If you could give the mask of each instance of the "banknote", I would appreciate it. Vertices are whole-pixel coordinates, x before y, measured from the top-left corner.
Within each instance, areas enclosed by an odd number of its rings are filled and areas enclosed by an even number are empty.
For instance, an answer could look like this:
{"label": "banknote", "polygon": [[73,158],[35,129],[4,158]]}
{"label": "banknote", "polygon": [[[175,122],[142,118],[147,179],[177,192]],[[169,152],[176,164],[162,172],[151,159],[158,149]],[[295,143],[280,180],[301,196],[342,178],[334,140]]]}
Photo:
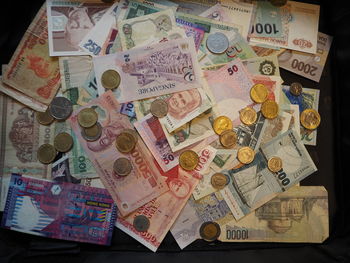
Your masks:
{"label": "banknote", "polygon": [[[130,154],[124,154],[118,151],[114,144],[115,139],[123,130],[133,128],[127,116],[120,114],[120,105],[116,100],[114,95],[110,90],[102,95],[97,99],[93,100],[87,105],[73,112],[69,120],[73,130],[84,150],[96,169],[98,175],[116,203],[120,214],[124,216],[128,214],[167,191],[168,188],[161,175],[151,154],[139,136],[135,147]],[[102,127],[102,136],[97,141],[91,142],[86,141],[82,136],[80,127],[77,118],[79,111],[87,107],[93,107],[98,114],[100,123]],[[114,161],[121,157],[129,159],[133,167],[133,169],[129,175],[125,177],[121,177],[116,174],[113,169]]]}
{"label": "banknote", "polygon": [[[221,171],[231,178],[229,185],[220,191],[228,205],[236,220],[238,220],[264,204],[276,196],[277,194],[285,191],[303,179],[317,170],[317,169],[305,147],[296,133],[292,129],[276,137],[260,147],[260,149],[256,154],[253,162],[238,169]],[[283,160],[283,168],[276,173],[271,173],[267,167],[267,160],[276,155]]]}
{"label": "banknote", "polygon": [[[198,181],[198,179],[177,166],[165,174],[166,178],[166,183],[169,187],[169,191],[147,203],[125,218],[118,216],[116,224],[117,227],[150,249],[155,252],[160,245],[162,241],[186,203]],[[143,232],[139,232],[134,228],[133,223],[134,218],[139,215],[144,215],[149,219],[150,223],[149,229]]]}
{"label": "banknote", "polygon": [[[225,23],[211,19],[187,14],[177,12],[175,16],[176,16],[176,23],[186,24],[190,23],[198,26],[204,28],[205,33],[198,52],[198,59],[200,62],[201,67],[230,62],[231,61],[238,57],[239,58],[244,59],[251,58],[256,56],[255,52],[252,49],[241,35],[238,29],[229,23]],[[206,45],[207,37],[212,34],[217,32],[222,33],[228,38],[229,42],[229,46],[227,50],[222,54],[215,54],[209,51]]]}
{"label": "banknote", "polygon": [[8,191],[10,183],[11,178],[10,176],[8,177],[2,177],[0,180],[1,184],[0,185],[1,186],[0,193],[0,211],[3,212],[5,207],[7,195],[8,195]]}
{"label": "banknote", "polygon": [[282,104],[278,105],[280,106],[281,111],[284,111],[292,115],[291,121],[288,129],[293,129],[300,138],[300,117],[299,106],[294,104]]}
{"label": "banknote", "polygon": [[272,55],[272,56],[259,57],[248,59],[242,60],[243,65],[247,68],[248,72],[252,74],[257,74],[271,76],[280,76],[279,66],[278,59],[276,55]]}
{"label": "banknote", "polygon": [[[317,39],[319,19],[320,7],[319,5],[310,4],[292,1],[288,1],[284,6],[279,8],[282,24],[281,37],[251,37],[249,41],[253,43],[266,44],[272,46],[274,46],[315,54],[317,49]],[[270,31],[274,31],[272,27]],[[265,27],[269,30],[271,28]],[[257,27],[255,31],[257,31]],[[265,29],[261,31],[265,31]]]}
{"label": "banknote", "polygon": [[316,54],[311,54],[298,51],[291,50],[287,50],[281,54],[278,58],[280,67],[312,80],[319,82],[327,59],[332,41],[332,37],[323,33],[318,32],[318,37]]}
{"label": "banknote", "polygon": [[79,183],[85,186],[101,188],[105,188],[105,187],[102,182],[99,178],[83,178],[85,179],[81,179],[81,183]]}
{"label": "banknote", "polygon": [[282,193],[238,222],[233,220],[221,226],[221,234],[218,239],[224,242],[283,242],[322,243],[329,235],[328,197],[326,189],[322,186],[296,186]]}
{"label": "banknote", "polygon": [[252,43],[250,43],[252,48],[257,55],[257,56],[261,57],[266,56],[270,56],[274,55],[278,56],[283,53],[286,49],[282,48],[272,48],[264,47],[260,45],[255,45]]}
{"label": "banknote", "polygon": [[176,2],[178,5],[177,12],[185,13],[186,14],[197,15],[197,16],[205,11],[217,3],[219,1],[213,0],[208,1],[206,0],[176,0]]}
{"label": "banknote", "polygon": [[103,2],[95,3],[80,3],[76,1],[64,1],[46,0],[47,5],[48,35],[49,40],[50,56],[62,56],[83,55],[87,53],[80,49],[79,44],[84,37],[95,25],[101,18],[111,5]]}
{"label": "banknote", "polygon": [[[49,55],[47,36],[47,26],[46,5],[44,4],[41,8],[25,33],[11,59],[5,72],[3,72],[3,82],[26,96],[31,98],[35,101],[48,106],[55,95],[60,85],[60,77],[58,59],[50,56]],[[22,102],[24,102],[19,93],[5,93]],[[32,107],[30,103],[26,103],[27,106]],[[45,111],[47,107],[41,110],[41,111]]]}
{"label": "banknote", "polygon": [[136,115],[134,107],[134,103],[133,102],[129,102],[127,103],[122,103],[121,106],[120,113],[128,116],[133,118],[137,116]]}
{"label": "banknote", "polygon": [[[177,25],[177,26],[181,28],[185,31],[186,36],[190,38],[193,38],[195,45],[196,51],[198,51],[202,42],[205,33],[204,29],[191,23],[191,24],[189,23],[185,24],[181,23],[181,19],[179,24],[178,22]],[[177,22],[179,19],[176,19]]]}
{"label": "banknote", "polygon": [[93,59],[98,89],[100,95],[105,92],[101,79],[104,72],[111,69],[116,70],[119,74],[121,79],[120,86],[114,91],[116,95],[118,102],[122,103],[172,93],[188,90],[201,87],[201,73],[199,65],[195,56],[196,53],[193,41],[188,38],[184,38],[151,45],[147,47],[136,48],[126,51],[99,57]]}
{"label": "banknote", "polygon": [[[300,113],[306,109],[311,108],[317,110],[318,110],[319,102],[320,91],[316,89],[303,88],[302,94],[301,95],[297,97],[293,95],[289,92],[289,86],[283,85],[282,86],[282,92],[288,99],[291,104],[294,104],[299,106],[299,111]],[[311,145],[315,146],[317,141],[317,130],[315,130],[311,131],[306,129],[302,126],[300,126],[300,136],[302,140],[303,143],[307,145]]]}
{"label": "banknote", "polygon": [[11,178],[9,191],[1,224],[4,228],[39,236],[104,245],[109,245],[111,241],[113,230],[113,226],[116,219],[116,207],[112,199],[107,190],[99,188],[88,187],[76,184],[68,183],[60,183],[28,177],[23,177],[18,174],[13,174]]}

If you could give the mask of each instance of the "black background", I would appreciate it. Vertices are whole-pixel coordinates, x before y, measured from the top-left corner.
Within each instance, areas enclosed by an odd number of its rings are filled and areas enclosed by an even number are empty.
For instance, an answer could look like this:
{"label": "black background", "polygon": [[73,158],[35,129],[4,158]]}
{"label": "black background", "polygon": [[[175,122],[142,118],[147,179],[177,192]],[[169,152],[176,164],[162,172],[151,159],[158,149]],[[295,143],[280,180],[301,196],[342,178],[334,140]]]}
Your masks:
{"label": "black background", "polygon": [[[270,262],[350,262],[350,217],[349,208],[350,198],[346,195],[350,192],[349,175],[347,171],[350,139],[348,107],[350,106],[350,73],[349,69],[350,57],[350,10],[347,1],[325,1],[303,1],[321,5],[319,31],[330,35],[334,37],[329,56],[320,83],[317,83],[281,69],[281,75],[287,85],[295,81],[301,82],[304,87],[320,89],[319,109],[322,119],[321,125],[318,129],[317,146],[306,146],[319,171],[302,181],[301,185],[324,185],[328,191],[329,197],[330,237],[322,244],[249,243],[224,243],[218,242],[208,243],[200,239],[181,251],[169,232],[157,252],[153,253],[136,241],[118,229],[114,228],[113,241],[110,247],[55,240],[33,236],[12,231],[0,229],[0,262],[62,262],[66,263],[71,262],[176,262]],[[25,1],[2,1],[0,8],[1,12],[0,51],[0,61],[2,65],[8,63],[24,33],[44,1],[40,0]]]}

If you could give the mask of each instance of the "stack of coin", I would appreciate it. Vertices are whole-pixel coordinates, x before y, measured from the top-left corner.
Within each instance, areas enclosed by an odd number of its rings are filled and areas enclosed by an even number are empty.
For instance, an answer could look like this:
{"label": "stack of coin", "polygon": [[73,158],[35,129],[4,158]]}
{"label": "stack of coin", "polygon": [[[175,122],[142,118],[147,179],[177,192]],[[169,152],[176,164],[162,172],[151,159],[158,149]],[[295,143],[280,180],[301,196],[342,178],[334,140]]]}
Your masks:
{"label": "stack of coin", "polygon": [[102,74],[101,79],[102,86],[106,89],[115,89],[119,87],[121,80],[120,76],[118,72],[114,70],[107,70]]}
{"label": "stack of coin", "polygon": [[275,101],[271,100],[267,100],[262,104],[261,108],[261,112],[264,117],[268,119],[273,119],[277,117],[278,115],[279,109],[278,105]]}
{"label": "stack of coin", "polygon": [[321,120],[321,116],[320,115],[316,110],[312,109],[306,109],[301,113],[300,117],[300,121],[303,127],[304,127],[309,130],[313,130],[317,128],[320,124]]}
{"label": "stack of coin", "polygon": [[202,224],[199,231],[200,233],[201,238],[207,241],[214,241],[220,236],[221,232],[220,226],[217,223],[213,222],[206,222]]}
{"label": "stack of coin", "polygon": [[251,125],[255,123],[257,119],[257,114],[255,110],[253,108],[249,107],[245,107],[244,109],[240,110],[240,112],[239,113],[241,122],[246,125]]}
{"label": "stack of coin", "polygon": [[167,102],[161,99],[155,99],[151,104],[150,111],[154,117],[161,118],[166,116],[168,112],[168,106]]}
{"label": "stack of coin", "polygon": [[232,122],[228,117],[224,116],[220,116],[215,119],[213,124],[213,128],[216,134],[220,135],[222,133],[227,130],[232,130],[233,126]]}
{"label": "stack of coin", "polygon": [[51,102],[48,108],[50,115],[54,118],[61,121],[65,120],[69,117],[73,110],[73,107],[71,101],[64,97],[55,97]]}
{"label": "stack of coin", "polygon": [[81,134],[84,139],[88,141],[95,141],[99,139],[101,137],[102,133],[102,127],[100,123],[98,121],[98,116],[94,109],[90,108],[85,108],[78,113],[78,122],[82,129]]}
{"label": "stack of coin", "polygon": [[189,170],[187,171],[194,170],[198,164],[199,160],[199,157],[196,152],[195,152],[191,150],[187,150],[183,152],[182,152],[179,157],[179,165],[185,170]]}
{"label": "stack of coin", "polygon": [[238,150],[237,157],[240,162],[244,164],[248,164],[252,162],[253,161],[255,157],[255,153],[253,149],[247,146],[246,146],[244,147],[243,147]]}

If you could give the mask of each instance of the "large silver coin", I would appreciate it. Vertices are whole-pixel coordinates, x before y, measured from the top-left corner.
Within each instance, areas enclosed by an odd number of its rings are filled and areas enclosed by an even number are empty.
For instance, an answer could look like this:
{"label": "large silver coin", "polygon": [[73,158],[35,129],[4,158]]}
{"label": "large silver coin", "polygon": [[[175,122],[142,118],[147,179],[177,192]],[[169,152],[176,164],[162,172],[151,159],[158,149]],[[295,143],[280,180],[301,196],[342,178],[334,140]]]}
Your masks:
{"label": "large silver coin", "polygon": [[150,225],[150,221],[147,217],[143,215],[139,215],[134,218],[133,225],[135,229],[139,232],[143,232],[147,231]]}
{"label": "large silver coin", "polygon": [[65,120],[69,117],[73,110],[72,103],[67,98],[63,97],[55,97],[49,106],[49,112],[52,117],[58,120]]}
{"label": "large silver coin", "polygon": [[99,139],[101,137],[102,133],[102,127],[100,123],[98,121],[96,124],[89,128],[82,128],[81,134],[83,138],[87,141],[95,141]]}
{"label": "large silver coin", "polygon": [[225,52],[228,49],[229,45],[229,40],[224,33],[217,32],[216,33],[210,34],[207,39],[206,44],[209,51],[216,54],[220,54]]}

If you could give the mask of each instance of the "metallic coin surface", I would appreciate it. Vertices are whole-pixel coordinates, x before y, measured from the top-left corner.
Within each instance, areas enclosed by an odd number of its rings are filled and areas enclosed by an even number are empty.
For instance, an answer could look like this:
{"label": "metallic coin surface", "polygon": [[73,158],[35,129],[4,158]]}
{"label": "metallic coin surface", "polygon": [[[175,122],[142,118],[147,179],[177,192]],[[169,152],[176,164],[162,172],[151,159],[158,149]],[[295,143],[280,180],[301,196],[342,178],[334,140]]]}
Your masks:
{"label": "metallic coin surface", "polygon": [[287,2],[287,0],[270,0],[270,3],[275,6],[277,7],[281,7],[285,5]]}
{"label": "metallic coin surface", "polygon": [[313,130],[317,128],[320,124],[321,120],[321,116],[320,115],[316,110],[312,109],[306,109],[301,113],[300,117],[300,121],[303,127],[304,127],[309,130]]}
{"label": "metallic coin surface", "polygon": [[90,108],[85,108],[78,113],[78,122],[81,127],[86,128],[93,127],[91,126],[95,125],[98,119],[98,116],[94,109]]}
{"label": "metallic coin surface", "polygon": [[213,124],[213,128],[216,134],[220,135],[220,134],[226,130],[232,130],[233,126],[232,122],[228,117],[224,116],[220,116],[215,119]]}
{"label": "metallic coin surface", "polygon": [[136,145],[136,141],[133,135],[127,132],[121,132],[116,138],[116,142],[115,142],[117,150],[123,153],[129,153],[133,150]]}
{"label": "metallic coin surface", "polygon": [[183,152],[182,152],[179,157],[179,165],[185,170],[191,170],[195,169],[199,161],[199,157],[196,152],[195,152],[191,150],[187,150]]}
{"label": "metallic coin surface", "polygon": [[137,131],[134,130],[136,129],[132,129],[126,128],[127,129],[123,129],[122,132],[122,133],[125,132],[130,134],[134,137],[135,141],[136,144],[138,141],[138,135]]}
{"label": "metallic coin surface", "polygon": [[51,102],[51,103],[48,108],[49,110],[50,115],[54,118],[58,120],[64,120],[68,118],[72,112],[73,111],[73,107],[71,101],[64,97],[55,97]]}
{"label": "metallic coin surface", "polygon": [[220,173],[215,173],[211,178],[211,182],[212,186],[216,189],[221,189],[225,187],[228,183],[228,179],[224,174]]}
{"label": "metallic coin surface", "polygon": [[161,118],[166,116],[168,112],[168,106],[167,102],[161,99],[155,99],[151,104],[150,111],[154,117]]}
{"label": "metallic coin surface", "polygon": [[199,231],[200,233],[201,238],[207,241],[214,241],[220,236],[221,232],[221,230],[219,224],[212,222],[209,221],[202,224]]}
{"label": "metallic coin surface", "polygon": [[55,138],[54,139],[54,146],[57,151],[60,152],[64,153],[69,151],[72,148],[73,144],[73,139],[71,135],[65,132],[64,132],[57,134]]}
{"label": "metallic coin surface", "polygon": [[133,221],[133,225],[136,231],[140,232],[144,232],[148,230],[150,225],[150,221],[146,216],[142,215],[139,215],[135,217]]}
{"label": "metallic coin surface", "polygon": [[219,139],[220,143],[226,148],[232,148],[236,145],[237,141],[237,133],[232,130],[227,130],[220,134]]}
{"label": "metallic coin surface", "polygon": [[113,169],[116,174],[123,177],[129,175],[132,170],[132,165],[129,159],[122,157],[123,158],[119,158],[114,162]]}
{"label": "metallic coin surface", "polygon": [[268,90],[264,84],[261,84],[260,83],[253,85],[253,86],[250,91],[250,96],[252,100],[256,103],[262,103],[267,100],[268,96]]}
{"label": "metallic coin surface", "polygon": [[255,110],[253,108],[249,107],[246,107],[239,112],[241,122],[246,125],[251,125],[255,123],[257,119],[257,114]]}
{"label": "metallic coin surface", "polygon": [[37,152],[37,157],[40,162],[44,164],[48,164],[54,161],[54,160],[56,156],[56,151],[54,146],[50,144],[44,144],[40,146]]}
{"label": "metallic coin surface", "polygon": [[87,128],[82,128],[81,134],[83,138],[87,141],[95,141],[99,139],[101,137],[102,133],[102,127],[100,123],[98,121],[96,124],[91,127]]}
{"label": "metallic coin surface", "polygon": [[119,87],[121,79],[119,74],[117,71],[113,70],[107,70],[102,74],[101,79],[101,83],[105,89],[114,89]]}
{"label": "metallic coin surface", "polygon": [[296,96],[300,96],[302,93],[302,86],[299,82],[295,82],[291,84],[289,90],[292,95]]}
{"label": "metallic coin surface", "polygon": [[270,171],[275,173],[281,170],[282,168],[283,162],[282,164],[282,159],[278,157],[274,156],[275,157],[271,157],[268,161],[268,168]]}
{"label": "metallic coin surface", "polygon": [[252,162],[254,160],[255,154],[254,150],[251,148],[247,146],[240,148],[237,153],[237,157],[240,162],[244,164],[248,164]]}
{"label": "metallic coin surface", "polygon": [[278,104],[275,101],[271,100],[267,100],[262,104],[261,108],[261,112],[265,118],[269,119],[273,119],[277,117],[278,116],[279,108]]}
{"label": "metallic coin surface", "polygon": [[216,32],[209,35],[206,42],[207,47],[209,51],[215,54],[219,54],[223,53],[228,49],[229,45],[229,40],[226,35],[220,32]]}
{"label": "metallic coin surface", "polygon": [[48,110],[44,111],[46,112],[36,112],[36,118],[38,122],[42,125],[50,125],[54,120],[54,119],[50,114]]}

